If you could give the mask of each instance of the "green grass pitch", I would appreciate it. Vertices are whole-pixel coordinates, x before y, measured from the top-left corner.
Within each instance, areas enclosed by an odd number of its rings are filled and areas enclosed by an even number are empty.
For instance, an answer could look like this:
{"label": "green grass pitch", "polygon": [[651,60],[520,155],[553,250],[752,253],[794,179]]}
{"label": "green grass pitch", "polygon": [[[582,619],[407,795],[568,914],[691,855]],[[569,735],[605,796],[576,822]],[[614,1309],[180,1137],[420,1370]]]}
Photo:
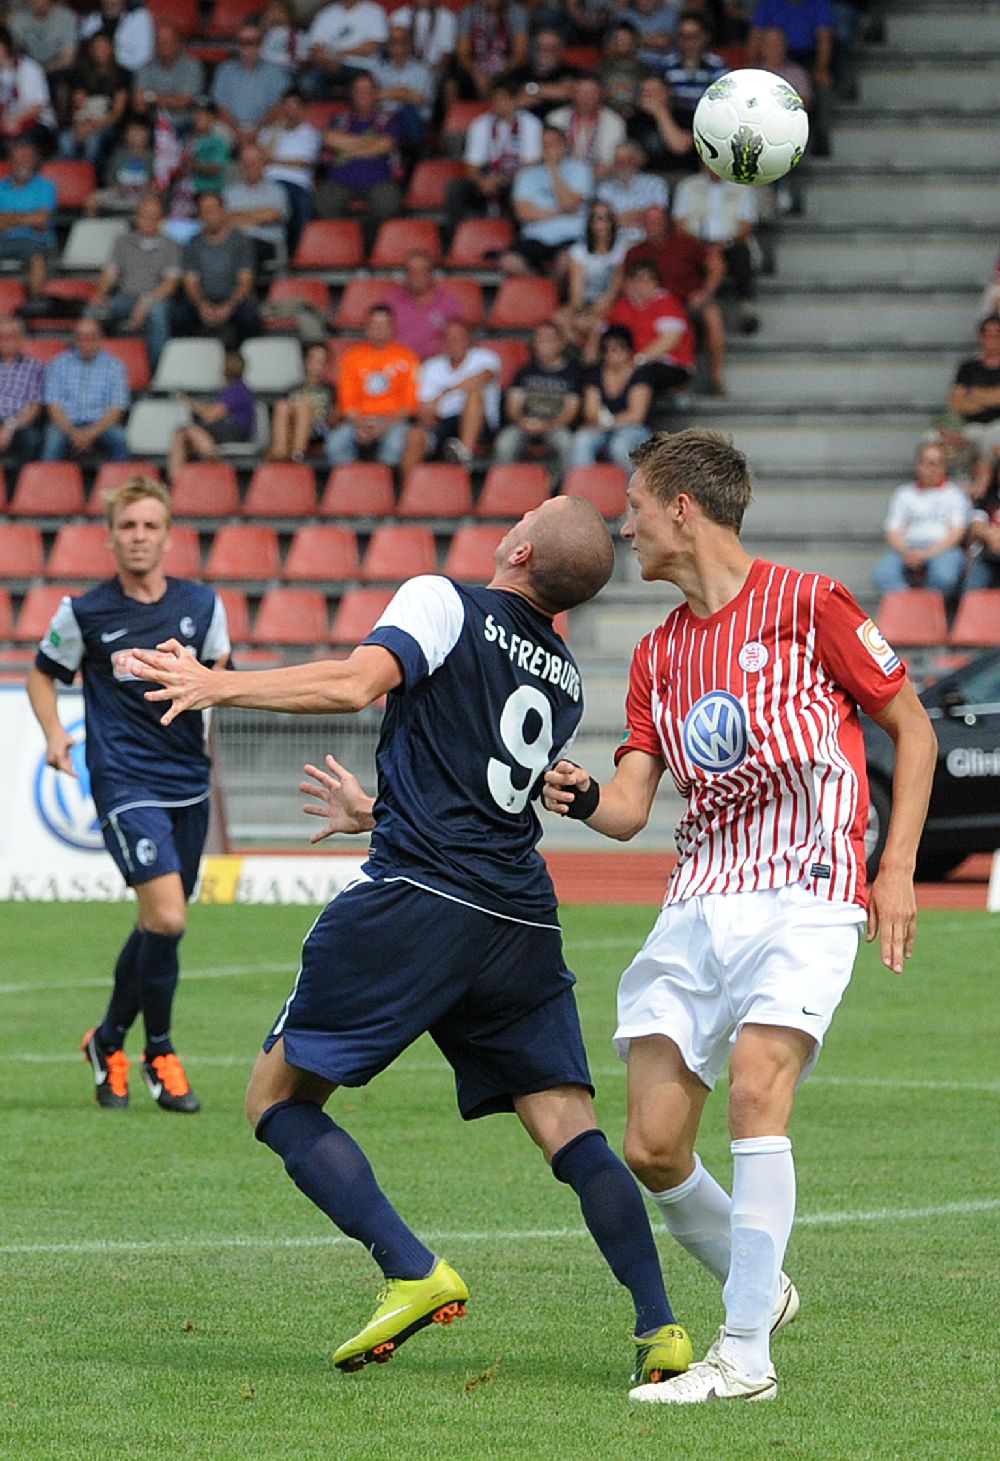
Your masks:
{"label": "green grass pitch", "polygon": [[[802,1293],[802,1316],[774,1345],[781,1390],[774,1404],[680,1410],[628,1406],[630,1308],[583,1231],[571,1191],[555,1183],[512,1116],[463,1126],[455,1111],[449,1073],[426,1041],[366,1090],[340,1092],[331,1109],[365,1146],[390,1197],[471,1283],[469,1318],[415,1337],[391,1364],[346,1377],[331,1370],[328,1353],[367,1318],[378,1287],[368,1255],[334,1233],[252,1137],[241,1113],[242,1088],[258,1042],[288,991],[310,909],[194,908],[175,1034],[205,1110],[193,1119],[159,1112],[135,1078],[128,1112],[99,1112],[76,1044],[102,1009],[111,961],[130,918],[125,906],[5,906],[0,964],[2,1176],[0,1262],[4,1341],[0,1377],[0,1457],[274,1460],[278,1458],[615,1458],[985,1458],[1000,1455],[996,1318],[1000,1302],[997,1026],[1000,918],[985,914],[927,913],[907,975],[894,980],[866,948],[816,1075],[802,1091],[794,1127],[800,1215],[786,1262]],[[648,908],[566,908],[564,918],[606,1130],[620,1146],[625,1079],[610,1050],[616,976],[653,921]],[[664,1234],[660,1246],[676,1311],[702,1353],[720,1319],[720,1291]],[[729,1161],[722,1090],[710,1104],[701,1149],[707,1164],[728,1181]]]}

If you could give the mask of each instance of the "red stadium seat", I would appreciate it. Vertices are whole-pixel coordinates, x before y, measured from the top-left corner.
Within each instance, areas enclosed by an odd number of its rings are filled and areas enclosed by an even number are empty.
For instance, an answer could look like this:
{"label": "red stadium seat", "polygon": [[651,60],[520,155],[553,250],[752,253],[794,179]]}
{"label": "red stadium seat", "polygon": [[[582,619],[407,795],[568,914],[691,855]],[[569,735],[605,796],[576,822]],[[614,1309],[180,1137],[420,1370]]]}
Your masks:
{"label": "red stadium seat", "polygon": [[210,582],[218,580],[234,582],[271,580],[280,578],[280,560],[277,535],[272,528],[261,524],[225,524],[217,530],[211,546],[205,572],[206,579]]}
{"label": "red stadium seat", "polygon": [[608,520],[623,516],[627,508],[626,497],[627,475],[624,469],[612,463],[598,463],[593,465],[573,467],[567,474],[562,487],[562,493],[584,498],[592,503]]}
{"label": "red stadium seat", "polygon": [[66,338],[58,338],[34,337],[28,336],[25,341],[25,354],[46,366],[58,355],[64,352],[72,342]]}
{"label": "red stadium seat", "polygon": [[563,60],[566,65],[585,72],[593,72],[599,64],[601,59],[601,53],[600,48],[595,46],[580,45],[568,47],[563,51]]}
{"label": "red stadium seat", "polygon": [[326,597],[321,591],[301,588],[275,588],[266,592],[261,600],[251,638],[252,644],[320,645],[329,641],[329,626]]}
{"label": "red stadium seat", "polygon": [[124,336],[107,338],[104,342],[104,348],[124,363],[128,376],[129,386],[133,394],[145,391],[149,386],[151,377],[147,347],[143,338]]}
{"label": "red stadium seat", "polygon": [[286,557],[283,576],[287,582],[307,582],[338,583],[358,579],[360,570],[357,537],[353,529],[324,524],[304,526],[296,532]]}
{"label": "red stadium seat", "polygon": [[240,509],[239,493],[235,468],[231,464],[218,462],[191,462],[182,466],[172,490],[172,509],[175,517],[222,517],[238,515]]}
{"label": "red stadium seat", "polygon": [[475,509],[475,517],[482,518],[518,519],[548,498],[551,488],[549,475],[544,466],[536,463],[516,463],[512,464],[495,464],[489,468]]}
{"label": "red stadium seat", "polygon": [[460,527],[453,537],[448,549],[443,570],[445,575],[462,581],[487,582],[492,578],[496,568],[496,550],[502,536],[502,529],[498,526],[475,524]]}
{"label": "red stadium seat", "polygon": [[458,518],[472,514],[472,496],[470,476],[467,467],[458,464],[424,463],[413,467],[404,483],[397,510],[398,516],[405,518]]}
{"label": "red stadium seat", "polygon": [[490,329],[530,329],[543,321],[551,319],[558,309],[558,295],[555,283],[551,280],[542,278],[505,278],[496,294],[489,317]]}
{"label": "red stadium seat", "polygon": [[362,568],[361,578],[366,582],[399,582],[419,574],[434,574],[437,570],[437,559],[434,538],[429,528],[412,524],[379,526],[373,533]]}
{"label": "red stadium seat", "polygon": [[43,568],[43,547],[41,531],[36,527],[28,524],[0,522],[0,578],[7,580],[27,580],[41,575]]}
{"label": "red stadium seat", "polygon": [[967,647],[987,647],[1000,646],[1000,589],[967,590],[960,601],[949,639],[953,645]]}
{"label": "red stadium seat", "polygon": [[69,517],[82,514],[85,507],[82,472],[77,462],[31,462],[22,469],[9,509],[12,516]]}
{"label": "red stadium seat", "polygon": [[484,323],[485,315],[482,287],[478,280],[469,278],[449,277],[445,280],[444,287],[462,307],[462,317],[471,328],[478,328]]}
{"label": "red stadium seat", "polygon": [[403,205],[408,212],[423,210],[439,210],[444,207],[447,187],[450,182],[462,178],[465,174],[465,166],[461,161],[434,159],[419,162],[413,172]]}
{"label": "red stadium seat", "polygon": [[[310,307],[325,318],[331,309],[330,289],[327,283],[320,279],[292,275],[271,281],[266,304],[273,306],[287,302],[291,304],[297,302]],[[272,315],[264,321],[266,330],[294,330],[296,323],[295,316],[290,313],[287,317]]]}
{"label": "red stadium seat", "polygon": [[511,246],[516,232],[508,219],[469,219],[460,223],[454,234],[446,261],[448,268],[480,268],[495,264],[495,256]]}
{"label": "red stadium seat", "polygon": [[348,109],[346,101],[337,102],[331,101],[316,101],[305,104],[303,120],[320,132],[321,137],[334,121],[344,115]]}
{"label": "red stadium seat", "polygon": [[443,124],[443,135],[447,137],[464,138],[472,121],[489,110],[489,102],[484,100],[454,102],[448,107]]}
{"label": "red stadium seat", "polygon": [[181,578],[201,579],[201,551],[198,530],[190,525],[174,524],[171,528],[169,545],[164,556],[163,564],[165,572],[170,576]]}
{"label": "red stadium seat", "polygon": [[344,290],[339,303],[336,315],[336,326],[341,329],[360,329],[365,323],[371,308],[384,302],[390,283],[384,279],[356,278],[349,281]]}
{"label": "red stadium seat", "polygon": [[393,590],[370,588],[361,588],[348,591],[343,597],[334,616],[330,637],[333,643],[339,645],[356,645],[366,638],[393,597]]}
{"label": "red stadium seat", "polygon": [[879,628],[887,641],[896,648],[911,648],[944,645],[949,641],[944,598],[939,591],[928,589],[912,589],[885,594],[880,604],[877,619]]}
{"label": "red stadium seat", "polygon": [[249,18],[260,14],[261,7],[258,0],[216,0],[212,13],[211,19],[206,31],[207,35],[231,41],[242,23]]}
{"label": "red stadium seat", "polygon": [[370,268],[389,269],[402,267],[410,255],[418,250],[428,253],[435,264],[441,259],[441,240],[437,224],[430,220],[409,217],[385,220],[379,227],[369,261]]}
{"label": "red stadium seat", "polygon": [[158,482],[161,480],[160,469],[156,464],[143,461],[127,461],[123,462],[105,462],[100,467],[93,487],[87,501],[86,510],[88,516],[104,518],[106,509],[104,494],[114,492],[133,475],[139,473],[152,478]]}
{"label": "red stadium seat", "polygon": [[9,278],[0,279],[0,315],[6,316],[16,314],[26,301],[26,289],[23,283]]}
{"label": "red stadium seat", "polygon": [[293,269],[336,270],[348,270],[361,267],[365,259],[361,230],[356,220],[327,220],[311,220],[304,229],[293,260]]}
{"label": "red stadium seat", "polygon": [[264,516],[284,518],[311,516],[315,514],[317,505],[315,475],[310,467],[302,463],[273,462],[259,465],[253,473],[243,506],[244,515],[248,517]]}
{"label": "red stadium seat", "polygon": [[36,642],[42,639],[46,633],[50,622],[63,597],[67,595],[77,595],[82,591],[79,585],[70,586],[47,584],[30,589],[23,600],[15,627],[14,638],[22,642]]}
{"label": "red stadium seat", "polygon": [[350,518],[383,517],[393,515],[396,507],[391,468],[383,464],[359,462],[336,467],[331,470],[320,502],[319,513],[321,517]]}
{"label": "red stadium seat", "polygon": [[46,564],[45,577],[52,579],[102,579],[112,576],[114,565],[108,546],[108,533],[103,523],[68,523],[58,530]]}
{"label": "red stadium seat", "polygon": [[6,513],[8,505],[7,500],[7,490],[6,477],[4,468],[0,465],[0,514]]}
{"label": "red stadium seat", "polygon": [[501,358],[500,384],[505,391],[510,387],[518,370],[531,361],[531,350],[524,340],[509,338],[495,338],[489,340],[489,348]]}
{"label": "red stadium seat", "polygon": [[[41,174],[56,186],[58,207],[69,212],[82,210],[97,187],[97,180],[94,167],[90,162],[55,160],[42,165]],[[51,287],[53,283],[67,281],[50,281],[46,286],[47,292],[53,293],[58,292]],[[169,0],[172,6],[175,0]]]}
{"label": "red stadium seat", "polygon": [[14,634],[14,622],[11,596],[7,588],[0,588],[0,641],[12,640]]}
{"label": "red stadium seat", "polygon": [[198,35],[201,29],[201,16],[198,0],[148,0],[148,8],[157,24],[170,23],[185,39]]}
{"label": "red stadium seat", "polygon": [[217,586],[216,591],[223,604],[226,614],[230,640],[234,644],[246,643],[249,639],[249,614],[247,596],[245,591],[228,586]]}

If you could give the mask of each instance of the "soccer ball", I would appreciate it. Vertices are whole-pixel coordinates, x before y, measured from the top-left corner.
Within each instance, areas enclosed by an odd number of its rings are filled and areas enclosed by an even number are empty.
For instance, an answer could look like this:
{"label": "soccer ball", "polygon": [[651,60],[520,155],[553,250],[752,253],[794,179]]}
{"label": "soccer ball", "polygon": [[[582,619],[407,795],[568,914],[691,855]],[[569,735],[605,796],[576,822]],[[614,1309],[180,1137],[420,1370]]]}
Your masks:
{"label": "soccer ball", "polygon": [[789,84],[772,72],[756,69],[741,69],[727,73],[709,86],[699,101],[693,119],[694,144],[700,158],[713,173],[725,180],[742,184],[763,185],[778,181],[800,161],[808,138],[808,120],[802,100]]}

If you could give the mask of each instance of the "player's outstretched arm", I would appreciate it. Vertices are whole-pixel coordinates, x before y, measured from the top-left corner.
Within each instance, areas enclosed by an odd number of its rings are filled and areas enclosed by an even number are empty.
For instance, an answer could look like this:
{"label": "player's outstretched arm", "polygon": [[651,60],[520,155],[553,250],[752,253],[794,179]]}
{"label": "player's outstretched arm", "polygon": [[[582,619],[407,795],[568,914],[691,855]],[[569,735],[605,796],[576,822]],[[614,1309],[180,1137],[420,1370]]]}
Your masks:
{"label": "player's outstretched arm", "polygon": [[872,718],[891,736],[897,752],[893,784],[893,808],[880,867],[870,892],[867,938],[870,943],[880,936],[882,963],[896,974],[902,973],[904,960],[913,954],[917,913],[913,879],[919,842],[926,816],[937,756],[937,740],[934,729],[910,682],[906,681],[889,705]]}
{"label": "player's outstretched arm", "polygon": [[335,834],[355,834],[370,831],[376,826],[373,814],[374,799],[365,792],[355,776],[338,763],[331,754],[327,754],[325,761],[327,772],[308,762],[303,768],[310,781],[300,782],[299,789],[304,795],[319,797],[319,804],[305,804],[301,810],[307,815],[326,818],[325,824],[309,838],[313,845]]}
{"label": "player's outstretched arm", "polygon": [[182,712],[224,705],[303,714],[351,713],[363,708],[402,683],[402,671],[394,655],[377,645],[361,645],[345,661],[323,660],[278,669],[235,672],[209,669],[175,639],[159,644],[156,650],[131,649],[114,656],[121,671],[159,684],[162,688],[146,692],[147,700],[170,702],[161,724],[168,725]]}
{"label": "player's outstretched arm", "polygon": [[[632,751],[622,759],[611,781],[599,787],[593,812],[583,818],[592,829],[612,839],[628,841],[645,827],[664,767],[662,761],[641,751]],[[596,782],[586,769],[562,759],[546,772],[542,797],[546,809],[558,815],[573,815],[572,809],[578,794],[584,806],[593,799]]]}

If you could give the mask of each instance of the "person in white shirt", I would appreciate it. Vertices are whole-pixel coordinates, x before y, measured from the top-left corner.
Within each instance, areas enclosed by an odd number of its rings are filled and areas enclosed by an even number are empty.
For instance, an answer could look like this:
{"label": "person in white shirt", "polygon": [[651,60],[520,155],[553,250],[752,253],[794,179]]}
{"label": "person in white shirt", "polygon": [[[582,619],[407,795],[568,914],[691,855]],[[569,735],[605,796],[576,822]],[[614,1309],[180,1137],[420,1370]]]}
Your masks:
{"label": "person in white shirt", "polygon": [[721,180],[704,165],[698,173],[681,181],[676,188],[672,212],[677,227],[709,244],[721,246],[740,308],[739,327],[743,334],[754,334],[760,325],[753,303],[756,296],[755,269],[760,250],[753,232],[759,215],[755,189]]}
{"label": "person in white shirt", "polygon": [[456,48],[458,28],[457,18],[454,12],[436,0],[414,0],[413,4],[393,11],[390,17],[390,25],[404,27],[410,32],[412,53],[416,58],[438,71],[453,57]]}
{"label": "person in white shirt", "polygon": [[257,140],[268,158],[264,176],[281,184],[288,198],[289,207],[287,229],[289,254],[293,254],[306,224],[312,216],[315,189],[314,170],[321,147],[321,136],[317,129],[305,120],[304,102],[300,92],[292,89],[282,98],[276,123],[262,131]]}
{"label": "person in white shirt", "polygon": [[321,99],[342,91],[359,71],[372,72],[377,64],[379,51],[388,38],[388,24],[383,7],[374,0],[338,0],[317,12],[308,31],[309,65],[302,78],[303,89]]}
{"label": "person in white shirt", "polygon": [[884,532],[889,547],[874,569],[874,582],[882,594],[914,587],[926,587],[940,591],[950,601],[957,597],[965,565],[964,541],[972,518],[971,502],[964,490],[948,478],[946,451],[938,440],[924,443],[917,451],[915,479],[898,487],[891,497]]}
{"label": "person in white shirt", "polygon": [[416,425],[410,431],[401,464],[401,475],[404,480],[408,471],[420,462],[439,453],[446,459],[468,466],[472,461],[486,428],[492,435],[499,426],[501,391],[499,379],[501,364],[498,354],[484,346],[473,345],[469,326],[463,320],[450,320],[444,329],[445,351],[424,361],[420,371],[418,390],[419,407]]}
{"label": "person in white shirt", "polygon": [[571,87],[572,103],[548,113],[546,123],[564,132],[567,139],[567,157],[589,164],[598,180],[611,174],[617,147],[626,140],[625,120],[616,112],[604,105],[600,83],[596,77],[584,75],[574,80]]}
{"label": "person in white shirt", "polygon": [[609,205],[614,211],[621,234],[631,243],[641,242],[645,236],[643,215],[649,207],[668,208],[668,189],[664,177],[640,170],[645,159],[644,151],[638,143],[626,139],[615,149],[611,173],[597,186],[597,199]]}
{"label": "person in white shirt", "polygon": [[6,27],[0,27],[0,135],[5,145],[5,156],[15,140],[22,137],[35,142],[42,148],[48,148],[55,140],[56,117],[51,103],[49,86],[42,66],[28,56],[18,55]]}
{"label": "person in white shirt", "polygon": [[490,89],[491,110],[474,119],[468,129],[464,154],[465,176],[449,183],[446,192],[446,232],[449,239],[460,222],[471,214],[500,213],[508,201],[513,183],[519,169],[539,163],[542,153],[542,122],[530,112],[516,107],[514,84],[502,76],[494,79]]}
{"label": "person in white shirt", "polygon": [[126,0],[101,0],[100,7],[80,19],[80,41],[86,41],[99,30],[103,30],[113,37],[115,60],[127,71],[134,73],[153,58],[155,46],[155,29],[153,17],[143,4],[133,9],[127,8]]}

